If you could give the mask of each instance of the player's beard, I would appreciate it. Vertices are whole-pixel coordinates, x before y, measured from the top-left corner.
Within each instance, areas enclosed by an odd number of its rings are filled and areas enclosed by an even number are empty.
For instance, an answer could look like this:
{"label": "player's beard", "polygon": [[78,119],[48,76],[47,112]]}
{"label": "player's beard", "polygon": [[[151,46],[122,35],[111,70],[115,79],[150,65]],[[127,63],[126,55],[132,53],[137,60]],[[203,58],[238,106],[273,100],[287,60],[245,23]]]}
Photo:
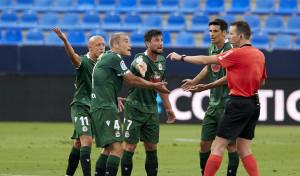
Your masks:
{"label": "player's beard", "polygon": [[155,54],[160,55],[163,53],[163,48],[162,50],[161,48],[162,51],[160,52],[157,50],[155,50],[151,49],[151,52]]}

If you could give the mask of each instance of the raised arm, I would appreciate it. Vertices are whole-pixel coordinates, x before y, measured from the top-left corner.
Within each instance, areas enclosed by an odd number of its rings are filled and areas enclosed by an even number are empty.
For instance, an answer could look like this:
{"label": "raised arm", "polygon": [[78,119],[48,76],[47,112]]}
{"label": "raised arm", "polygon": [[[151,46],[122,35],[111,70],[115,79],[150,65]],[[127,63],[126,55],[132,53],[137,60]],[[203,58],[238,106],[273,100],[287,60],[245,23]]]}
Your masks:
{"label": "raised arm", "polygon": [[76,68],[78,68],[80,66],[81,60],[79,55],[74,52],[74,50],[67,39],[67,38],[64,33],[62,33],[60,29],[55,27],[51,29],[57,34],[59,38],[61,38],[64,43],[65,49],[67,53],[67,54],[71,61],[73,66]]}
{"label": "raised arm", "polygon": [[135,76],[130,72],[127,73],[123,75],[123,77],[124,80],[128,85],[140,88],[151,89],[152,89],[158,92],[161,92],[169,94],[171,92],[164,86],[168,83],[167,82],[163,82],[153,83],[145,80],[136,76]]}
{"label": "raised arm", "polygon": [[201,55],[195,56],[189,56],[181,57],[183,56],[176,53],[177,52],[172,52],[166,57],[169,58],[173,61],[180,61],[180,60],[194,64],[199,65],[215,64],[219,64],[219,60],[217,59],[216,55],[208,56]]}
{"label": "raised arm", "polygon": [[189,89],[189,91],[194,92],[200,92],[205,90],[214,88],[219,87],[225,85],[229,84],[228,83],[227,77],[226,75],[221,78],[211,83],[207,84],[201,84],[194,86]]}

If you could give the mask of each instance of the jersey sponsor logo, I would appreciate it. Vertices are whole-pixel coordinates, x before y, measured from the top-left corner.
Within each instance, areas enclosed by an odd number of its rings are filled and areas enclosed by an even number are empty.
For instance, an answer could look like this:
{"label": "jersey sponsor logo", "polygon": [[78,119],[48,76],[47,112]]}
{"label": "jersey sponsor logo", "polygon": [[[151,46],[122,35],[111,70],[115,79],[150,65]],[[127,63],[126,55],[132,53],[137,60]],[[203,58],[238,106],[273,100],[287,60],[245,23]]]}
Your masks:
{"label": "jersey sponsor logo", "polygon": [[142,56],[141,56],[137,58],[136,61],[137,64],[140,63],[144,62],[143,61],[143,60]]}
{"label": "jersey sponsor logo", "polygon": [[120,137],[121,135],[119,131],[116,131],[116,137]]}
{"label": "jersey sponsor logo", "polygon": [[85,125],[84,127],[83,125],[82,130],[84,132],[88,131],[88,129]]}
{"label": "jersey sponsor logo", "polygon": [[159,73],[155,71],[150,77],[150,82],[155,83],[160,82],[161,81],[161,77],[160,73]]}
{"label": "jersey sponsor logo", "polygon": [[108,119],[106,122],[107,126],[111,125],[110,124],[110,121]]}
{"label": "jersey sponsor logo", "polygon": [[222,65],[216,64],[211,64],[211,68],[214,72],[218,72],[220,70],[221,66]]}
{"label": "jersey sponsor logo", "polygon": [[162,65],[159,61],[158,65],[158,69],[161,70],[163,69]]}
{"label": "jersey sponsor logo", "polygon": [[130,136],[129,131],[126,131],[125,133],[125,137],[128,138]]}
{"label": "jersey sponsor logo", "polygon": [[122,69],[122,70],[126,70],[127,68],[124,61],[122,60],[120,63],[120,65]]}
{"label": "jersey sponsor logo", "polygon": [[220,59],[218,60],[221,60],[225,58],[230,55],[233,51],[231,50],[229,51],[225,54],[222,56],[217,57]]}

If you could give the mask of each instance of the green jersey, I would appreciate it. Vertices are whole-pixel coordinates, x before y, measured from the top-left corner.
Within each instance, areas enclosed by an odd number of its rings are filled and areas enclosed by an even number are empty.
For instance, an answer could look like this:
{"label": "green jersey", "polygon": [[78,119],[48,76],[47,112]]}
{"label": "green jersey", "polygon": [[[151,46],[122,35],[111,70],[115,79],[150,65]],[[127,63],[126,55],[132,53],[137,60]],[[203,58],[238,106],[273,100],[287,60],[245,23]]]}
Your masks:
{"label": "green jersey", "polygon": [[[210,98],[209,105],[215,107],[225,107],[226,104],[229,97],[229,90],[228,85],[218,87],[210,89]],[[213,82],[221,78],[226,75],[226,70],[221,67],[221,65],[212,64],[208,66],[210,74],[210,82]],[[215,44],[211,43],[208,48],[208,55],[216,55],[224,52],[231,49],[232,47],[230,43],[231,42],[227,42],[219,49],[218,50]]]}
{"label": "green jersey", "polygon": [[92,82],[91,107],[90,111],[93,112],[100,108],[105,109],[110,109],[117,108],[117,95],[121,89],[123,83],[123,79],[122,75],[128,73],[129,71],[120,55],[115,53],[111,51],[105,51],[98,59],[98,61],[94,68],[92,76]]}
{"label": "green jersey", "polygon": [[71,104],[71,105],[75,103],[81,104],[85,105],[90,106],[91,97],[92,77],[92,71],[94,66],[96,62],[94,61],[90,58],[88,53],[85,55],[80,56],[81,60],[80,66],[75,70],[76,77],[75,86],[76,89],[73,100]]}
{"label": "green jersey", "polygon": [[[160,82],[164,81],[165,77],[166,63],[164,56],[158,55],[158,59],[155,61],[151,60],[147,55],[147,52],[143,52],[145,53],[140,53],[136,55],[130,67],[131,72],[136,76],[138,76],[148,81],[153,82]],[[147,113],[156,113],[158,112],[156,99],[157,94],[155,90],[149,89],[144,89],[133,87],[131,87],[126,101],[129,105],[138,109],[142,112]],[[142,77],[139,72],[135,68],[137,64],[143,62],[147,64],[147,71],[145,75],[145,77]]]}

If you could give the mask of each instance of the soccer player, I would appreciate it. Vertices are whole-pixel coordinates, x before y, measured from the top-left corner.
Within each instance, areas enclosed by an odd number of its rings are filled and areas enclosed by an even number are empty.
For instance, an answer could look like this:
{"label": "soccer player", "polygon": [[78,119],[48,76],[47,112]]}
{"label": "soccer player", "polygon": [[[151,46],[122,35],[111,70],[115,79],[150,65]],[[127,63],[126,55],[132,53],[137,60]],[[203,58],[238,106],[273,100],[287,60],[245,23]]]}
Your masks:
{"label": "soccer player", "polygon": [[[132,46],[129,41],[128,36],[124,33],[116,33],[111,36],[109,44],[111,50],[105,52],[98,58],[99,60],[95,66],[93,72],[92,77],[91,112],[94,128],[93,128],[97,147],[108,147],[110,151],[109,155],[107,159],[106,172],[106,176],[115,176],[117,173],[120,160],[123,150],[122,141],[123,143],[123,136],[121,126],[120,119],[117,113],[117,95],[121,89],[124,80],[128,85],[144,88],[153,89],[159,92],[169,93],[170,91],[164,86],[168,83],[154,83],[146,81],[143,79],[133,75],[126,66],[122,58],[132,55],[130,51]],[[140,69],[145,71],[146,69],[144,64],[139,64]]]}
{"label": "soccer player", "polygon": [[[205,90],[210,89],[210,96],[209,105],[206,111],[202,124],[201,140],[200,145],[200,150],[199,154],[200,158],[200,166],[202,174],[204,174],[205,166],[211,152],[212,143],[216,136],[217,127],[225,108],[227,102],[229,97],[229,90],[227,84],[226,69],[221,68],[221,65],[215,64],[208,64],[193,80],[187,79],[183,80],[184,84],[182,85],[182,89],[186,91],[197,84],[205,78],[209,76],[211,84],[201,84],[197,85],[195,91],[200,92]],[[232,47],[229,41],[225,42],[228,26],[227,22],[221,19],[215,19],[209,23],[209,32],[212,43],[208,46],[208,55],[214,55],[219,54],[231,49]],[[227,172],[227,176],[235,176],[236,174],[239,163],[239,157],[236,151],[236,145],[235,140],[232,140],[227,147],[229,160],[228,165]]]}
{"label": "soccer player", "polygon": [[169,54],[168,56],[172,60],[181,60],[195,64],[199,64],[203,65],[210,64],[221,64],[222,67],[227,69],[228,86],[230,90],[229,97],[224,113],[219,123],[215,140],[212,146],[212,151],[205,168],[204,176],[213,176],[219,168],[221,164],[224,151],[231,139],[236,139],[237,151],[247,172],[251,176],[259,176],[257,163],[251,151],[251,142],[254,137],[254,134],[256,123],[259,117],[260,109],[260,105],[257,91],[265,82],[266,77],[265,58],[263,53],[250,44],[251,29],[248,23],[244,21],[236,21],[231,23],[228,38],[233,46],[238,48],[234,48],[226,52],[217,55],[209,56],[181,56],[174,52]]}
{"label": "soccer player", "polygon": [[[64,43],[65,49],[72,63],[76,70],[76,80],[75,85],[76,91],[73,100],[71,104],[71,116],[75,129],[73,134],[72,139],[75,139],[74,144],[69,156],[68,165],[67,169],[66,174],[68,176],[74,175],[80,160],[84,176],[88,176],[91,175],[91,169],[90,156],[92,141],[92,126],[91,117],[89,112],[90,108],[91,94],[91,89],[92,71],[97,59],[105,50],[105,43],[104,39],[100,36],[94,36],[89,39],[89,43],[88,47],[89,51],[86,55],[79,56],[79,55],[75,53],[72,47],[68,41],[66,36],[62,33],[60,29],[54,27],[52,30],[61,38]],[[105,155],[109,155],[109,150],[105,149],[101,152]],[[102,163],[106,165],[106,162]]]}
{"label": "soccer player", "polygon": [[[139,140],[143,141],[146,152],[146,157],[145,168],[148,176],[156,176],[158,168],[157,151],[157,144],[159,140],[159,119],[156,98],[157,94],[154,90],[131,87],[125,106],[124,113],[124,132],[123,130],[125,144],[121,162],[122,176],[130,176],[133,167],[132,158],[136,147]],[[164,81],[165,77],[166,62],[164,57],[161,55],[163,52],[163,46],[162,31],[155,29],[151,29],[144,34],[144,39],[147,50],[143,53],[136,54],[134,61],[131,64],[130,70],[135,76],[143,77],[140,68],[137,64],[145,63],[147,66],[147,70],[145,74],[144,79],[151,82],[159,82]],[[175,120],[175,115],[172,109],[168,96],[168,94],[158,92],[166,109],[168,119],[166,123],[173,123]]]}

